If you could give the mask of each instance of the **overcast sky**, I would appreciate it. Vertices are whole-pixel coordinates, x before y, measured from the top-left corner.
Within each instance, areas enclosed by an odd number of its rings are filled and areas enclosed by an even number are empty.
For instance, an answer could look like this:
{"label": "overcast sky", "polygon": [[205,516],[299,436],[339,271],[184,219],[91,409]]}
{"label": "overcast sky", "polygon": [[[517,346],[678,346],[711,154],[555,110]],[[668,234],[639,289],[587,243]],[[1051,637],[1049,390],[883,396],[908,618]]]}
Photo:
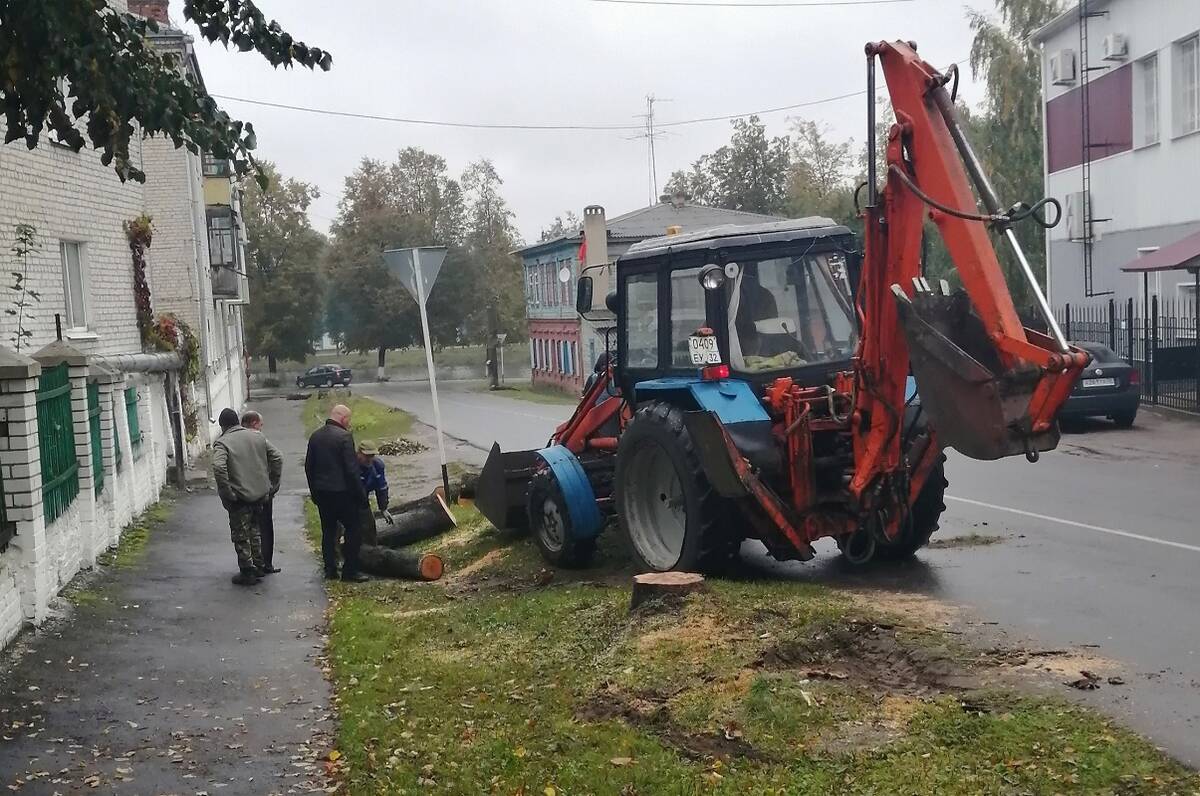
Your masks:
{"label": "overcast sky", "polygon": [[[639,124],[648,92],[661,98],[655,112],[660,122],[749,112],[836,96],[865,89],[864,42],[887,38],[916,39],[925,58],[939,67],[968,56],[971,39],[964,5],[954,0],[921,0],[855,7],[725,8],[625,5],[578,0],[260,0],[257,4],[298,39],[328,49],[335,59],[330,73],[274,70],[256,53],[234,53],[198,40],[197,50],[207,87],[214,94],[342,111],[463,122],[542,124]],[[646,142],[633,131],[512,131],[455,129],[331,117],[220,100],[231,114],[256,125],[260,156],[275,161],[284,174],[316,184],[323,193],[311,212],[314,226],[324,230],[335,215],[344,180],[364,156],[392,160],[400,147],[417,146],[444,156],[455,176],[472,160],[489,157],[499,170],[521,234],[530,241],[559,213],[597,203],[612,216],[649,203]],[[670,173],[729,140],[730,122],[720,121],[669,128],[656,147],[660,188]],[[784,134],[790,117],[802,116],[828,125],[834,136],[863,141],[866,102],[861,96],[763,116],[771,134]],[[960,96],[975,105],[980,93],[966,68]],[[182,0],[171,0],[172,19],[182,21]],[[991,0],[968,0],[968,6],[991,9]]]}

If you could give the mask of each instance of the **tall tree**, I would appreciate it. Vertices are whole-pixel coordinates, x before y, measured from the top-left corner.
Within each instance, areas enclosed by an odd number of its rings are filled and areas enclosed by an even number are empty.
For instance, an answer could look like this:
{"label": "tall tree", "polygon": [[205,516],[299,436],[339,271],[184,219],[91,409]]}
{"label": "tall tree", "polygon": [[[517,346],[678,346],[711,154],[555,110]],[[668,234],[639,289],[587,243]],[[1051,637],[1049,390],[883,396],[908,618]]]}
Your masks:
{"label": "tall tree", "polygon": [[673,172],[666,186],[668,192],[681,192],[702,203],[729,209],[777,215],[785,209],[790,161],[789,143],[787,137],[768,137],[764,125],[756,115],[732,121],[733,131],[730,143],[697,160],[690,169]]}
{"label": "tall tree", "polygon": [[[146,41],[147,32],[158,30],[157,23],[117,11],[104,0],[0,0],[0,105],[4,107],[5,143],[21,140],[32,150],[48,128],[76,152],[87,143],[101,152],[104,165],[112,164],[121,179],[144,180],[144,175],[130,157],[130,140],[137,135],[164,135],[177,146],[232,160],[239,174],[247,173],[254,164],[252,153],[257,143],[252,125],[231,119],[199,84],[179,72],[176,56],[156,52]],[[184,0],[183,17],[197,25],[203,38],[245,51],[256,50],[275,66],[329,69],[333,60],[327,52],[294,39],[272,19],[269,23],[252,0]]]}
{"label": "tall tree", "polygon": [[544,242],[565,236],[577,235],[582,227],[582,222],[578,215],[572,211],[567,211],[566,213],[555,217],[551,224],[541,230],[539,237],[539,242]]}
{"label": "tall tree", "polygon": [[788,216],[797,217],[816,215],[825,216],[842,223],[850,223],[856,218],[853,203],[854,182],[852,172],[856,157],[853,139],[837,143],[829,139],[827,127],[802,119],[794,119],[791,126],[790,145],[790,169],[788,181],[786,208]]}
{"label": "tall tree", "polygon": [[324,236],[311,227],[307,214],[311,202],[319,197],[319,191],[310,184],[281,176],[272,163],[262,162],[262,170],[267,182],[266,189],[254,183],[247,187],[243,205],[247,236],[248,271],[252,300],[246,311],[246,336],[251,353],[267,357],[270,373],[276,373],[278,359],[301,360],[314,352],[313,343],[323,329],[323,281],[319,270],[326,242]]}
{"label": "tall tree", "polygon": [[[513,222],[513,214],[500,192],[503,182],[491,161],[484,159],[471,164],[464,172],[462,178],[467,204],[467,227],[466,244],[471,258],[478,268],[476,293],[488,315],[484,323],[478,325],[481,331],[507,333],[518,339],[524,338],[524,305],[523,282],[520,259],[512,252],[521,244]],[[497,329],[489,328],[492,322],[498,323]]]}
{"label": "tall tree", "polygon": [[[1033,32],[1056,16],[1061,10],[1060,0],[996,0],[1000,19],[976,12],[967,12],[974,35],[970,56],[973,75],[986,79],[986,99],[983,116],[975,126],[977,147],[1001,200],[1007,204],[1017,201],[1032,202],[1043,194],[1040,52],[1031,40]],[[1016,234],[1039,278],[1045,280],[1044,230],[1036,224],[1027,222],[1015,226]],[[1015,258],[1007,246],[999,245],[998,249],[1012,291],[1018,302],[1028,302],[1031,298]]]}
{"label": "tall tree", "polygon": [[473,283],[469,259],[465,257],[462,246],[465,214],[461,185],[449,176],[442,157],[412,147],[401,150],[392,164],[366,158],[348,179],[332,230],[334,239],[325,262],[328,277],[327,316],[330,329],[350,351],[376,351],[381,374],[386,361],[386,350],[411,346],[421,339],[417,306],[404,288],[388,274],[381,252],[389,248],[442,245],[450,251],[427,301],[433,342],[438,346],[460,341],[464,315],[475,307],[469,289]]}

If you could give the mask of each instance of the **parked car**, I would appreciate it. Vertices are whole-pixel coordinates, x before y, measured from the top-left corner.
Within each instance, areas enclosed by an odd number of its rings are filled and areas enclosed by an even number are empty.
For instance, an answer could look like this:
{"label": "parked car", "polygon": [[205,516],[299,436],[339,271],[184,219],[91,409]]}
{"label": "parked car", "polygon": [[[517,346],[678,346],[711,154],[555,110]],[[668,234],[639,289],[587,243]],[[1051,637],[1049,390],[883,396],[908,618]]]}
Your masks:
{"label": "parked car", "polygon": [[351,369],[342,367],[336,364],[320,365],[311,368],[303,374],[297,377],[296,382],[297,387],[315,387],[350,386],[352,378]]}
{"label": "parked car", "polygon": [[1090,342],[1076,342],[1075,345],[1091,354],[1092,362],[1082,372],[1070,396],[1059,412],[1059,419],[1077,419],[1087,417],[1106,417],[1111,419],[1120,427],[1127,428],[1133,426],[1140,400],[1140,371],[1123,360],[1111,349],[1104,345]]}

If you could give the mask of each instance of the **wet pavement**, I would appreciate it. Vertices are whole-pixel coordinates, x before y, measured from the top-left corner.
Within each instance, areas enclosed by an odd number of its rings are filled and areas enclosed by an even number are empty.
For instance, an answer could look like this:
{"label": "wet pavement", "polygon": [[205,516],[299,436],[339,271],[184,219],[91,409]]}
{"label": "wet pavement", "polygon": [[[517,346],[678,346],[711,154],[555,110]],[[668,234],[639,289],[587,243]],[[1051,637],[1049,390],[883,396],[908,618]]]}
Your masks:
{"label": "wet pavement", "polygon": [[213,491],[179,495],[167,522],[152,532],[143,556],[133,567],[98,571],[66,615],[20,638],[0,660],[0,786],[21,794],[89,793],[136,794],[276,794],[322,792],[327,785],[322,761],[332,746],[331,692],[321,670],[325,597],[319,567],[302,536],[303,438],[298,405],[275,402],[265,410],[268,433],[285,454],[284,490],[275,502],[276,564],[284,570],[250,589],[229,583],[237,568],[225,514]]}
{"label": "wet pavement", "polygon": [[[1111,663],[1113,673],[1126,682],[1083,694],[1063,688],[1063,696],[1078,697],[1120,719],[1187,764],[1200,767],[1200,575],[1200,421],[1188,417],[1142,411],[1133,430],[1118,429],[1104,421],[1089,422],[1067,431],[1059,448],[1032,465],[1020,457],[983,463],[949,452],[947,508],[937,538],[1000,536],[996,544],[928,549],[906,565],[858,573],[845,570],[832,543],[819,543],[814,562],[781,564],[770,559],[758,543],[748,542],[743,552],[749,564],[778,576],[879,592],[881,601],[898,592],[930,597],[961,608],[960,621],[1002,636],[1005,643],[1041,649],[1070,647]],[[507,450],[538,447],[571,411],[569,406],[545,405],[480,392],[476,383],[439,383],[446,432],[485,450],[495,438]],[[425,384],[378,384],[361,391],[432,421],[432,407]]]}

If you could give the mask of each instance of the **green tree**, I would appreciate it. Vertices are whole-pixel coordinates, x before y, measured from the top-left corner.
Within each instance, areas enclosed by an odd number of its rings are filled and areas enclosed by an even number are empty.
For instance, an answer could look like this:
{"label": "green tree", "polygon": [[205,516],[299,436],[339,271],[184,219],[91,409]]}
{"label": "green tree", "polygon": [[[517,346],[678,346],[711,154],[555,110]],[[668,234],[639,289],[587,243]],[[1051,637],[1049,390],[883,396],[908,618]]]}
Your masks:
{"label": "green tree", "polygon": [[[1017,201],[1031,202],[1044,194],[1043,182],[1040,53],[1031,38],[1034,31],[1058,15],[1062,4],[1057,0],[996,0],[1000,20],[977,12],[968,12],[974,36],[970,54],[970,63],[974,76],[986,79],[986,91],[983,116],[973,125],[976,146],[1002,202],[1007,205]],[[1016,234],[1037,275],[1044,281],[1045,267],[1044,230],[1036,224],[1027,222],[1015,226]],[[1028,304],[1031,298],[1018,263],[1007,246],[1002,244],[997,246],[1015,300]]]}
{"label": "green tree", "polygon": [[[513,252],[521,244],[513,222],[513,214],[500,192],[503,182],[491,161],[484,159],[471,164],[464,172],[462,178],[467,204],[467,226],[466,245],[471,259],[475,265],[476,295],[485,312],[484,318],[472,318],[472,327],[488,334],[497,331],[509,333],[515,340],[525,338],[525,319],[522,268],[520,260]],[[498,327],[494,329],[489,328],[488,314],[492,314]]]}
{"label": "green tree", "polygon": [[268,183],[265,189],[254,183],[247,188],[243,204],[247,235],[248,275],[252,299],[246,310],[246,333],[249,349],[254,355],[267,357],[269,372],[276,373],[278,359],[300,361],[314,352],[313,342],[322,332],[323,288],[320,267],[326,239],[311,227],[307,213],[309,206],[319,195],[318,189],[307,183],[281,176],[272,163],[264,162],[260,165]]}
{"label": "green tree", "polygon": [[853,140],[838,142],[829,140],[827,128],[808,120],[794,119],[791,124],[790,147],[790,166],[785,209],[790,217],[824,216],[845,224],[852,224],[856,219],[853,203],[854,181],[851,176],[856,157]]}
{"label": "green tree", "polygon": [[[146,40],[147,33],[159,29],[156,23],[114,9],[104,0],[0,0],[0,97],[6,129],[5,144],[21,139],[32,150],[48,128],[76,152],[87,143],[102,153],[102,163],[112,165],[121,179],[144,180],[144,174],[130,158],[130,140],[137,135],[163,135],[177,146],[232,160],[239,174],[247,173],[254,165],[255,134],[252,126],[228,117],[199,84],[180,73],[175,56],[156,52]],[[330,54],[295,39],[272,20],[268,22],[252,0],[184,0],[183,17],[196,25],[204,39],[243,51],[256,50],[275,66],[330,69]]]}
{"label": "green tree", "polygon": [[756,115],[732,121],[733,131],[730,143],[698,159],[689,170],[675,171],[665,187],[668,193],[681,192],[704,204],[736,210],[769,214],[784,212],[786,204],[790,163],[790,146],[787,137],[768,137],[764,125]]}
{"label": "green tree", "polygon": [[541,230],[539,237],[539,242],[544,242],[567,236],[572,236],[578,234],[582,227],[582,221],[577,214],[572,211],[567,211],[566,213],[555,217],[549,226]]}
{"label": "green tree", "polygon": [[412,346],[422,339],[416,302],[385,268],[382,252],[388,248],[440,245],[450,250],[427,302],[432,338],[437,347],[460,341],[465,318],[479,306],[472,296],[473,268],[463,249],[465,214],[462,187],[448,175],[444,158],[412,147],[401,150],[394,164],[366,158],[348,179],[333,228],[333,241],[325,261],[328,279],[327,316],[329,328],[348,350],[377,352],[380,371],[385,367],[387,350]]}

